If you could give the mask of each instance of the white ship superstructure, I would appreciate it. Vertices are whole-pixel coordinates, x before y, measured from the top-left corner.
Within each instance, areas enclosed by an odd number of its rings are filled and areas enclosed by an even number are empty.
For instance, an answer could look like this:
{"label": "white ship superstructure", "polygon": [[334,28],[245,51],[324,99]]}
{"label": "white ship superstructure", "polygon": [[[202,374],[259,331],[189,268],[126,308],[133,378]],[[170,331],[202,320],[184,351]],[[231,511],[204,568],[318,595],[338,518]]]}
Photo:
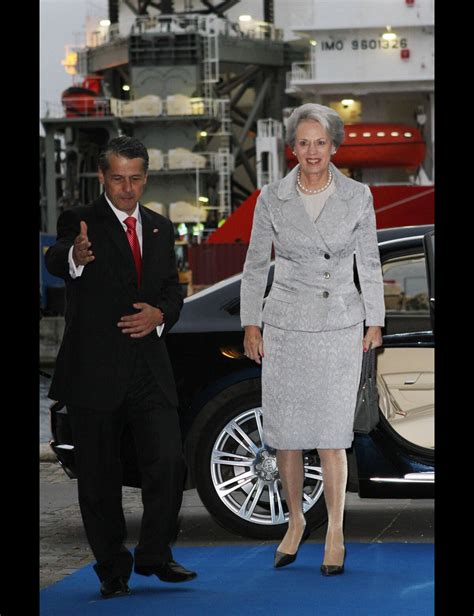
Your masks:
{"label": "white ship superstructure", "polygon": [[[335,107],[347,122],[402,122],[415,125],[422,130],[427,146],[427,154],[421,174],[424,180],[433,181],[434,119],[434,0],[309,0],[292,4],[291,23],[294,35],[307,38],[309,52],[307,62],[294,62],[287,76],[287,91],[300,95],[304,102],[318,102]],[[400,170],[386,171],[384,180],[395,181],[402,179]],[[381,181],[380,172],[364,171],[364,181]]]}

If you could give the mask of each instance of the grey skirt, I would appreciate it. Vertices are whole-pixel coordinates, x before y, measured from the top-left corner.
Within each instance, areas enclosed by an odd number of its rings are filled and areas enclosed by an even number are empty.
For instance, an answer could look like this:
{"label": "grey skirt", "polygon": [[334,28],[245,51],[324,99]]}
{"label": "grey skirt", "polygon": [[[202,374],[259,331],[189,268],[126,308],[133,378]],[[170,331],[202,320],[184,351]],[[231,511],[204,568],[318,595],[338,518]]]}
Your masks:
{"label": "grey skirt", "polygon": [[284,330],[265,324],[263,332],[264,354],[262,361],[262,406],[264,439],[266,444],[277,449],[305,449],[322,448],[339,449],[351,447],[353,439],[353,422],[362,361],[364,325],[362,321],[354,326],[330,331],[312,332]]}

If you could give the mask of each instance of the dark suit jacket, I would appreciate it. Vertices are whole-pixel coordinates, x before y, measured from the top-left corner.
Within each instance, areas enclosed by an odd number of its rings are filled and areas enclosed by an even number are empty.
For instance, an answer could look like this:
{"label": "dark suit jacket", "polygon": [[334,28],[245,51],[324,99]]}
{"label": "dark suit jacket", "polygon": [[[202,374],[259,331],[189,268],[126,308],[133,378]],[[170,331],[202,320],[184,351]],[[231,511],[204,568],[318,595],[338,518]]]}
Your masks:
{"label": "dark suit jacket", "polygon": [[[45,254],[46,266],[49,272],[64,279],[66,283],[66,306],[65,329],[49,394],[50,398],[74,405],[107,411],[117,407],[123,400],[135,353],[143,353],[163,393],[171,403],[178,404],[172,369],[164,340],[165,335],[178,319],[183,300],[175,262],[173,225],[168,219],[140,205],[143,234],[142,261],[142,282],[139,290],[132,253],[123,228],[103,195],[90,205],[76,207],[61,214],[57,226],[57,242]],[[162,309],[165,315],[165,327],[160,338],[155,330],[143,338],[133,340],[129,334],[123,334],[117,324],[121,316],[135,313],[132,303],[143,302]],[[86,265],[81,276],[73,280],[69,275],[68,252],[80,230],[80,220],[87,222],[89,240],[96,259]]]}

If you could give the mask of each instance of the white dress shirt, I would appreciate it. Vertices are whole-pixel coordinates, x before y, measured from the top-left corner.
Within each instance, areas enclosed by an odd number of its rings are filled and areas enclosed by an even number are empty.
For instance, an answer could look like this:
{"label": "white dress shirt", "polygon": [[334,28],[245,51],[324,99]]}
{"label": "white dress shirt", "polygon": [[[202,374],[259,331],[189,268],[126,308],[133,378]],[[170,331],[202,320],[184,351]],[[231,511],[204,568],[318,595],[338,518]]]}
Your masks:
{"label": "white dress shirt", "polygon": [[[70,276],[74,279],[81,276],[85,266],[83,265],[76,266],[72,255],[74,246],[71,246],[68,254],[69,272]],[[135,217],[137,221],[136,226],[136,231],[140,247],[141,255],[143,252],[143,232],[140,212],[137,203],[134,211],[130,216]],[[128,214],[116,208],[109,199],[105,193],[104,194],[107,202],[123,227],[125,233],[127,231],[127,227],[124,222],[129,216]],[[164,328],[164,323],[156,327],[157,334],[160,336]]]}

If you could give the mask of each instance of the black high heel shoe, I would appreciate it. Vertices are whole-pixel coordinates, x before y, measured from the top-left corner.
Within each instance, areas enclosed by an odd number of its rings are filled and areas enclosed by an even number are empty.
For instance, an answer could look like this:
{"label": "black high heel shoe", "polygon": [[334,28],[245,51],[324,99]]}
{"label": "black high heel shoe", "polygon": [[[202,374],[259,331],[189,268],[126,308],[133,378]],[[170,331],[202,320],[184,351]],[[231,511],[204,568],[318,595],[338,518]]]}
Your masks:
{"label": "black high heel shoe", "polygon": [[297,551],[293,554],[289,554],[276,550],[274,560],[274,568],[280,568],[286,566],[292,563],[296,560],[299,548],[309,536],[311,532],[307,525],[305,529],[301,538]]}
{"label": "black high heel shoe", "polygon": [[346,554],[346,549],[344,546],[344,554],[343,561],[342,565],[326,565],[322,564],[320,568],[321,572],[324,576],[330,576],[334,575],[343,574],[344,572],[344,565]]}

